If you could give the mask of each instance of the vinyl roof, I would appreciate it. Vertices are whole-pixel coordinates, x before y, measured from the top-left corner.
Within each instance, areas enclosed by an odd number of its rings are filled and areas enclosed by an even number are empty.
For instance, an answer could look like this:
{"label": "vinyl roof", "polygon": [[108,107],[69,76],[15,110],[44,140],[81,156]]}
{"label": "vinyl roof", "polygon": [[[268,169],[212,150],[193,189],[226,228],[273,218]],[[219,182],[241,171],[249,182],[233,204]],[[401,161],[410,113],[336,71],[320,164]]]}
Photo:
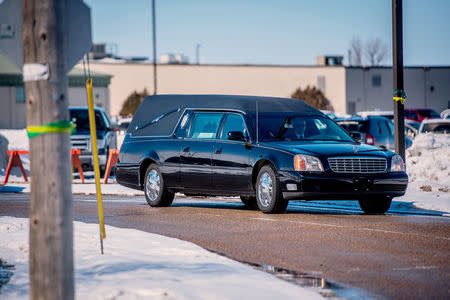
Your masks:
{"label": "vinyl roof", "polygon": [[[255,96],[233,95],[156,95],[145,98],[136,112],[131,123],[129,132],[133,135],[142,136],[163,136],[170,135],[174,129],[178,120],[185,109],[237,110],[247,114],[255,115],[257,105],[259,113],[291,113],[315,115],[323,115],[323,113],[309,105],[297,99]],[[144,125],[166,114],[168,114],[151,125],[147,126]],[[136,128],[144,126],[146,128],[138,129]]]}

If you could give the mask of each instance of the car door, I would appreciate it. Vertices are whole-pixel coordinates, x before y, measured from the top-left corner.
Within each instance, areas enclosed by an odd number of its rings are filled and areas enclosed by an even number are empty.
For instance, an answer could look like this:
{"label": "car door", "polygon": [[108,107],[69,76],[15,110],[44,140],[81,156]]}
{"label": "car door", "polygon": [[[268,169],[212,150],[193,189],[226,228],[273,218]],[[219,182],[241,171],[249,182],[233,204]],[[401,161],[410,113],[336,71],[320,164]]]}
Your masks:
{"label": "car door", "polygon": [[217,137],[219,126],[224,114],[220,112],[194,112],[185,138],[180,141],[180,187],[187,189],[200,190],[206,190],[211,189],[212,180],[211,179],[211,166],[213,145]]}
{"label": "car door", "polygon": [[[237,113],[228,113],[224,122],[219,139],[214,143],[212,157],[212,185],[214,189],[222,191],[233,191],[231,192],[248,191],[251,187],[251,172],[250,157],[251,145],[247,143],[249,138],[248,131],[243,116]],[[235,140],[228,139],[228,132],[237,131],[242,132],[244,137],[247,141]]]}

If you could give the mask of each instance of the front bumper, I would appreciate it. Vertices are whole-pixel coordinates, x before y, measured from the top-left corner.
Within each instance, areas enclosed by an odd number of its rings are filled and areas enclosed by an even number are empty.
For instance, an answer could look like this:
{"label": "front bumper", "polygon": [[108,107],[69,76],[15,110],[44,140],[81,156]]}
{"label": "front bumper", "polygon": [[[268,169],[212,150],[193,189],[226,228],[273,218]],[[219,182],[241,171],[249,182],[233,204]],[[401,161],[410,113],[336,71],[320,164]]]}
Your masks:
{"label": "front bumper", "polygon": [[311,200],[332,199],[340,200],[338,199],[356,200],[372,196],[381,196],[396,197],[404,195],[408,184],[408,177],[406,173],[359,174],[337,174],[330,171],[322,173],[303,173],[292,171],[279,172],[283,193],[283,197],[290,200],[297,199]]}

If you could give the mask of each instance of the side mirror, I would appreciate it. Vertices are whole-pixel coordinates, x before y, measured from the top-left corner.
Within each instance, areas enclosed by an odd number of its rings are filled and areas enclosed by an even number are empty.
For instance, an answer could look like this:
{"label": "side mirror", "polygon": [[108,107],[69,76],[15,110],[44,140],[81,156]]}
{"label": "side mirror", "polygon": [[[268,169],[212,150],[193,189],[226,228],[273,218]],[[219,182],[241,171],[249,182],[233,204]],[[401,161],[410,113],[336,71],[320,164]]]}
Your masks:
{"label": "side mirror", "polygon": [[352,138],[353,139],[357,142],[361,142],[362,140],[362,138],[361,133],[357,132],[350,132],[350,135]]}
{"label": "side mirror", "polygon": [[231,131],[227,133],[227,138],[228,140],[243,141],[247,141],[247,139],[243,134],[243,132],[239,131]]}

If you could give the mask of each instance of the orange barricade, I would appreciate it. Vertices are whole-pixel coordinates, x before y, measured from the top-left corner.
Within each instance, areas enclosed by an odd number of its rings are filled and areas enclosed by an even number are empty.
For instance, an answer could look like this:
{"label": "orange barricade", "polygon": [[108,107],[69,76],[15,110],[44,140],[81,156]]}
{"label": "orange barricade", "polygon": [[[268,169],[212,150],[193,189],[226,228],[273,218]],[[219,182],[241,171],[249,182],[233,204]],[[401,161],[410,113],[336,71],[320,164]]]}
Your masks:
{"label": "orange barricade", "polygon": [[72,166],[73,168],[77,168],[80,176],[81,181],[83,184],[85,179],[82,167],[82,164],[79,158],[79,154],[81,154],[81,150],[79,149],[72,149],[71,152],[71,156]]}
{"label": "orange barricade", "polygon": [[29,154],[29,151],[20,151],[14,150],[12,151],[7,151],[7,154],[11,156],[10,157],[6,172],[5,177],[3,184],[5,185],[8,181],[12,167],[19,167],[24,178],[27,183],[28,181],[27,176],[21,160],[20,158],[20,154]]}
{"label": "orange barricade", "polygon": [[110,149],[106,168],[104,176],[104,184],[107,184],[109,176],[110,176],[111,168],[117,165],[118,159],[119,149]]}

